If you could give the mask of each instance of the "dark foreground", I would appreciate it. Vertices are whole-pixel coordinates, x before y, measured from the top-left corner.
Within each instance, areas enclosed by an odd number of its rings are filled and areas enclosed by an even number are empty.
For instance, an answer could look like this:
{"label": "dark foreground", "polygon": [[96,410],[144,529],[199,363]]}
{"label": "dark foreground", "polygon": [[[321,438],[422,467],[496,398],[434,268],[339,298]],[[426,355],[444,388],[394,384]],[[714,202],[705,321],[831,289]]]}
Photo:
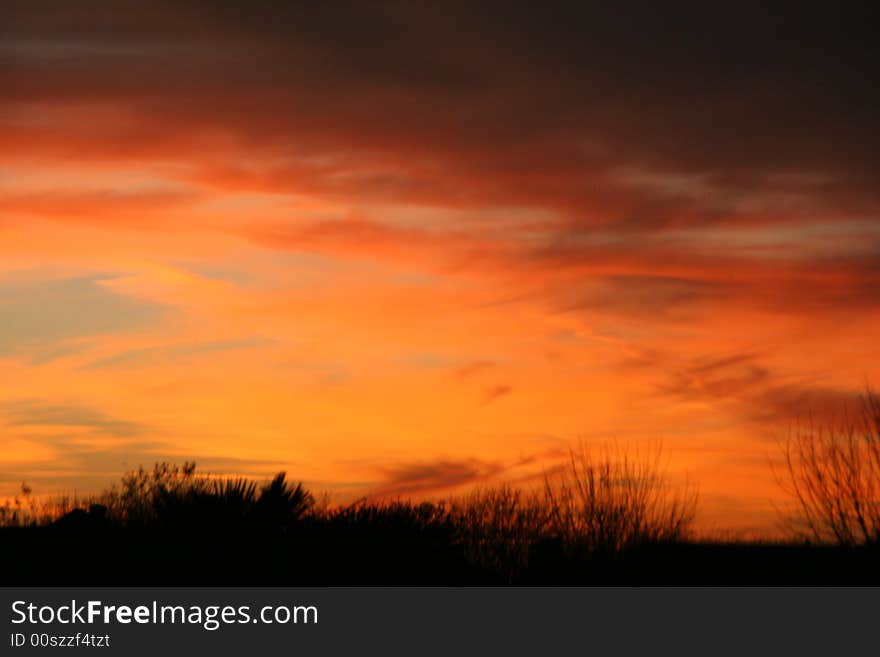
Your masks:
{"label": "dark foreground", "polygon": [[548,539],[532,546],[520,568],[513,574],[473,561],[441,531],[325,523],[305,523],[291,531],[270,536],[257,533],[208,531],[203,526],[147,535],[110,526],[89,526],[85,523],[74,526],[21,527],[0,529],[0,549],[4,585],[487,585],[499,584],[610,585],[880,585],[880,550],[785,544],[684,542],[637,546],[617,555],[577,554]]}
{"label": "dark foreground", "polygon": [[[880,584],[880,541],[871,542],[872,547],[839,547],[801,543],[709,542],[690,539],[693,508],[688,497],[652,496],[657,479],[615,470],[595,479],[596,467],[581,472],[579,488],[562,486],[541,498],[507,486],[473,495],[462,503],[360,502],[342,508],[319,508],[303,485],[289,483],[282,472],[263,486],[245,479],[223,480],[196,476],[194,464],[157,464],[152,471],[138,470],[124,476],[120,485],[66,513],[19,515],[6,513],[0,527],[0,559],[3,585],[327,586],[332,585],[857,585]],[[582,496],[564,495],[578,489]]]}

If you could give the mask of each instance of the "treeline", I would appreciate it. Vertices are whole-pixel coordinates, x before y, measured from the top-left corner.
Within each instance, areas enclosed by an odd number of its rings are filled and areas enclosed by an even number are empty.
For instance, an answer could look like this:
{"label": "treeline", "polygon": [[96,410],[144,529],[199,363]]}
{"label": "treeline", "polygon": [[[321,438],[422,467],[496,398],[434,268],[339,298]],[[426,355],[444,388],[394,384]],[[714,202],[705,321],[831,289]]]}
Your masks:
{"label": "treeline", "polygon": [[126,474],[118,485],[83,503],[44,507],[20,505],[6,509],[0,531],[0,551],[8,584],[332,585],[483,584],[529,584],[880,583],[880,561],[875,543],[868,541],[834,544],[798,539],[785,543],[699,541],[693,534],[698,495],[692,487],[672,485],[663,468],[661,454],[633,455],[621,449],[596,455],[584,449],[571,453],[567,466],[546,477],[540,490],[528,490],[505,486],[486,488],[446,502],[368,501],[338,507],[318,502],[302,484],[289,482],[283,472],[267,483],[199,475],[194,464],[160,464]]}
{"label": "treeline", "polygon": [[361,501],[342,506],[319,505],[301,483],[290,483],[283,472],[262,486],[245,478],[219,478],[197,474],[194,463],[178,466],[165,463],[126,474],[117,486],[66,511],[64,501],[42,508],[32,505],[28,513],[19,505],[7,515],[7,525],[32,530],[30,536],[51,542],[64,539],[67,549],[78,551],[81,562],[119,563],[120,556],[106,553],[112,545],[141,560],[146,570],[153,561],[171,561],[179,565],[163,564],[185,578],[188,564],[194,575],[212,563],[225,572],[255,573],[274,569],[308,579],[311,571],[328,569],[322,564],[332,563],[332,577],[359,579],[374,573],[421,577],[512,582],[521,580],[537,560],[616,556],[641,545],[679,542],[689,538],[698,502],[695,490],[672,487],[660,467],[660,452],[652,459],[633,458],[622,449],[596,460],[587,450],[572,454],[567,468],[545,479],[543,490],[525,490],[507,486],[479,489],[464,497],[442,502],[414,502],[405,500]]}
{"label": "treeline", "polygon": [[698,492],[690,486],[674,485],[666,475],[660,452],[635,454],[620,448],[604,452],[572,451],[566,465],[545,476],[542,488],[528,490],[507,486],[479,489],[463,497],[440,502],[400,500],[362,500],[342,507],[317,502],[313,494],[281,473],[266,483],[198,474],[194,464],[162,465],[127,473],[117,485],[89,500],[37,504],[26,487],[20,498],[0,510],[0,552],[7,584],[262,584],[266,585],[395,584],[775,584],[880,583],[880,401],[868,390],[859,416],[838,424],[796,426],[782,450],[784,468],[776,470],[781,486],[791,494],[791,506],[782,516],[790,538],[777,542],[711,541],[694,536]]}

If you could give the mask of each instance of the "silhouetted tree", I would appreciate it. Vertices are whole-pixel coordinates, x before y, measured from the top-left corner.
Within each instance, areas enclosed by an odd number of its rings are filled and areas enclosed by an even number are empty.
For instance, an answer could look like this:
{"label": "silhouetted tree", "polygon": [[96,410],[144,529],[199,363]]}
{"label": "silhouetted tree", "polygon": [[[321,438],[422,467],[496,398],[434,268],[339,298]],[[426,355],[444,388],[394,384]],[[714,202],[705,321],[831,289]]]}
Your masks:
{"label": "silhouetted tree", "polygon": [[821,542],[832,542],[844,545],[880,545],[880,399],[871,389],[862,396],[860,414],[821,426],[812,420],[795,428],[783,446],[785,468],[776,477],[785,490],[793,496],[797,511],[784,519],[791,530]]}

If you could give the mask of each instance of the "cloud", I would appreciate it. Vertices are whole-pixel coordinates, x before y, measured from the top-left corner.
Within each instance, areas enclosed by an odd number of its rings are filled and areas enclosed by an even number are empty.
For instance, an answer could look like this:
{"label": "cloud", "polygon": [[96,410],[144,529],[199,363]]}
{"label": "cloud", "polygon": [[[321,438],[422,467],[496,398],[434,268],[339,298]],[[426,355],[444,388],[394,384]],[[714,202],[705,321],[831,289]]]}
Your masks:
{"label": "cloud", "polygon": [[51,459],[17,461],[4,464],[0,477],[0,487],[5,488],[25,481],[32,486],[37,494],[52,493],[70,494],[78,491],[93,492],[102,490],[116,482],[124,472],[141,467],[149,468],[156,462],[182,463],[186,461],[196,462],[199,471],[203,473],[241,475],[259,477],[266,477],[285,468],[284,464],[270,459],[254,459],[208,454],[190,455],[161,440],[132,437],[112,444],[98,443],[68,435],[46,434],[39,437],[40,444],[51,449],[53,454]]}
{"label": "cloud", "polygon": [[[549,226],[536,227],[522,236],[506,227],[465,231],[440,227],[397,226],[362,217],[284,227],[271,225],[245,229],[244,235],[262,245],[278,249],[311,251],[347,258],[364,258],[429,272],[475,276],[518,286],[515,298],[542,301],[556,311],[586,314],[600,312],[625,319],[682,322],[719,307],[738,307],[748,311],[810,315],[815,313],[843,311],[861,313],[880,309],[880,236],[866,229],[855,242],[830,230],[806,230],[793,242],[767,229],[738,232],[739,246],[730,233],[711,228],[693,228],[680,233],[620,235],[608,229],[563,231]],[[831,240],[844,250],[839,254],[815,254],[816,247]]]}
{"label": "cloud", "polygon": [[80,353],[88,348],[88,344],[74,343],[73,344],[49,345],[45,348],[35,347],[32,352],[28,364],[35,367],[47,365],[63,358]]}
{"label": "cloud", "polygon": [[462,378],[468,378],[495,367],[495,363],[488,360],[475,360],[464,364],[455,370],[456,375]]}
{"label": "cloud", "polygon": [[508,395],[512,393],[512,387],[506,384],[499,384],[487,388],[484,392],[484,399],[485,403],[490,403],[500,398]]}
{"label": "cloud", "polygon": [[149,366],[193,356],[214,354],[223,352],[256,348],[274,343],[266,338],[255,337],[230,340],[224,340],[197,342],[140,348],[126,351],[92,361],[84,365],[79,369],[87,371]]}
{"label": "cloud", "polygon": [[89,277],[48,280],[35,280],[19,278],[0,280],[0,340],[0,356],[17,353],[36,347],[44,349],[49,345],[56,345],[60,348],[63,341],[142,328],[157,322],[165,311],[161,305],[132,299],[115,293],[101,283],[108,278]]}
{"label": "cloud", "polygon": [[719,357],[698,359],[673,374],[660,388],[663,394],[690,401],[709,401],[732,408],[735,414],[759,426],[772,428],[784,424],[811,419],[824,424],[833,424],[855,416],[859,408],[861,390],[833,387],[810,381],[804,381],[802,377],[786,376],[760,363],[758,353],[740,352]]}
{"label": "cloud", "polygon": [[701,358],[694,359],[690,364],[674,373],[660,388],[665,393],[689,400],[701,400],[711,398],[722,400],[750,395],[770,381],[770,371],[758,364],[758,356],[750,352],[740,352],[719,357]]}
{"label": "cloud", "polygon": [[0,456],[0,486],[26,481],[34,485],[37,493],[71,492],[76,490],[92,492],[105,488],[124,472],[141,466],[149,468],[153,463],[194,461],[203,473],[267,476],[284,468],[285,464],[273,459],[240,457],[202,451],[197,454],[188,452],[187,448],[163,438],[164,431],[147,423],[118,418],[92,405],[77,403],[57,403],[28,399],[0,401],[0,420],[6,435],[17,439],[19,443],[33,443],[40,448],[41,456],[22,457],[16,454],[12,460]]}
{"label": "cloud", "polygon": [[[555,308],[677,321],[691,318],[713,301],[806,314],[829,310],[878,307],[880,236],[870,230],[880,210],[880,153],[873,135],[880,94],[864,82],[878,77],[877,59],[864,56],[874,37],[858,12],[800,10],[794,14],[747,3],[729,7],[697,5],[659,12],[652,2],[634,2],[628,11],[551,4],[506,6],[504,22],[486,7],[401,5],[380,10],[289,7],[265,1],[246,13],[231,2],[215,2],[208,17],[196,3],[137,3],[124,13],[108,2],[84,8],[38,3],[12,3],[4,49],[10,63],[0,127],[11,161],[86,164],[109,172],[133,166],[152,182],[113,189],[35,190],[12,195],[11,218],[73,214],[116,227],[123,219],[173,231],[181,221],[172,211],[214,197],[262,194],[294,201],[307,196],[335,209],[320,221],[296,210],[278,215],[216,220],[236,235],[268,248],[377,259],[420,269],[473,272],[515,280],[525,291],[542,296]],[[390,208],[448,210],[429,222],[388,219],[383,212]],[[508,215],[490,225],[474,220],[484,210]],[[821,244],[843,245],[833,258],[816,255]],[[845,234],[865,234],[853,243]]]}
{"label": "cloud", "polygon": [[449,492],[461,488],[481,486],[498,480],[513,484],[530,485],[542,482],[546,475],[556,472],[565,465],[570,454],[567,448],[558,445],[554,445],[507,460],[499,460],[472,458],[459,459],[451,458],[441,458],[408,462],[379,469],[383,481],[373,487],[369,494],[375,497],[415,497]]}
{"label": "cloud", "polygon": [[0,402],[0,414],[4,415],[7,427],[67,427],[88,429],[96,433],[120,437],[129,437],[142,435],[150,431],[150,427],[144,424],[115,418],[92,406],[74,403],[64,404],[52,404],[30,399]]}
{"label": "cloud", "polygon": [[492,235],[482,235],[444,227],[432,228],[386,224],[366,217],[358,216],[335,220],[292,224],[268,224],[242,228],[241,234],[256,243],[275,249],[296,250],[390,261],[417,262],[435,268],[446,269],[478,266],[488,257],[495,261],[508,246],[499,242],[493,242]]}
{"label": "cloud", "polygon": [[[586,6],[513,4],[500,22],[490,7],[403,5],[381,11],[325,6],[291,7],[265,2],[244,13],[232,3],[214,2],[209,16],[195,3],[144,3],[125,13],[101,2],[82,8],[17,2],[5,10],[9,20],[5,131],[16,151],[71,157],[162,161],[171,153],[189,159],[195,179],[241,190],[307,191],[323,196],[463,207],[510,206],[554,208],[580,225],[615,225],[641,229],[712,222],[786,221],[827,216],[828,209],[862,218],[878,211],[878,159],[871,128],[880,97],[865,81],[877,78],[877,60],[866,55],[874,37],[860,12],[838,10],[783,12],[749,3],[728,7],[696,5],[660,12],[653,3],[637,2],[625,11]],[[116,121],[28,120],[27,107],[116,109]]]}
{"label": "cloud", "polygon": [[384,482],[372,492],[375,497],[403,496],[415,496],[439,492],[481,482],[501,473],[507,468],[499,462],[471,459],[459,460],[441,459],[434,461],[415,462],[383,469]]}
{"label": "cloud", "polygon": [[635,275],[598,277],[583,285],[583,290],[576,293],[572,301],[563,301],[563,308],[568,311],[584,311],[597,310],[612,314],[638,318],[649,316],[655,318],[687,320],[695,310],[709,302],[721,302],[729,293],[727,286],[719,282],[695,279],[688,279],[669,276],[645,276]]}
{"label": "cloud", "polygon": [[2,192],[0,196],[5,212],[13,216],[49,218],[59,221],[75,221],[100,225],[111,221],[114,226],[137,226],[141,228],[150,228],[157,225],[156,218],[168,214],[170,210],[192,207],[197,197],[192,191],[178,189],[168,185],[168,189],[110,190],[79,190],[75,192],[49,192],[45,190],[23,193]]}
{"label": "cloud", "polygon": [[859,417],[861,391],[853,389],[844,389],[818,385],[801,385],[794,383],[773,386],[751,401],[750,415],[754,422],[767,424],[785,422],[805,422],[813,420],[823,424],[837,426],[841,423]]}

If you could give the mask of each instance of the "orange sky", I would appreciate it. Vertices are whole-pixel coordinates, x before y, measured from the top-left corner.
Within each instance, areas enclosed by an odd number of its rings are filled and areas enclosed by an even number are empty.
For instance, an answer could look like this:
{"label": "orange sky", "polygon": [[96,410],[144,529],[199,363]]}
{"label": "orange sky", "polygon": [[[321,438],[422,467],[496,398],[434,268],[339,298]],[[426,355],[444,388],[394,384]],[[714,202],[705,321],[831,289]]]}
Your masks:
{"label": "orange sky", "polygon": [[337,12],[318,7],[241,14],[231,2],[202,13],[189,3],[143,2],[133,6],[12,2],[3,12],[0,144],[0,495],[12,494],[24,479],[39,492],[91,492],[138,464],[194,458],[207,471],[265,476],[282,468],[316,488],[350,496],[367,493],[445,494],[486,481],[530,481],[560,460],[573,441],[665,445],[672,473],[699,484],[703,527],[765,530],[775,522],[771,501],[780,497],[768,467],[792,421],[807,413],[826,418],[851,405],[866,382],[877,381],[880,238],[874,98],[862,87],[858,36],[798,41],[797,51],[780,50],[771,24],[748,21],[750,51],[725,30],[720,42],[694,37],[687,54],[665,46],[681,43],[681,28],[644,19],[653,39],[625,41],[633,28],[605,16],[592,41],[581,32],[592,21],[540,20],[513,12],[506,23],[472,10],[431,11],[417,6]]}

